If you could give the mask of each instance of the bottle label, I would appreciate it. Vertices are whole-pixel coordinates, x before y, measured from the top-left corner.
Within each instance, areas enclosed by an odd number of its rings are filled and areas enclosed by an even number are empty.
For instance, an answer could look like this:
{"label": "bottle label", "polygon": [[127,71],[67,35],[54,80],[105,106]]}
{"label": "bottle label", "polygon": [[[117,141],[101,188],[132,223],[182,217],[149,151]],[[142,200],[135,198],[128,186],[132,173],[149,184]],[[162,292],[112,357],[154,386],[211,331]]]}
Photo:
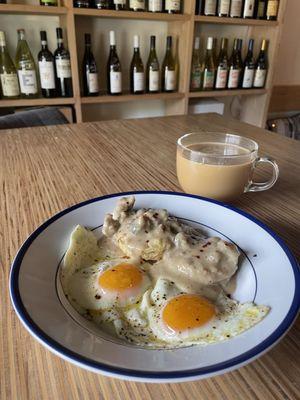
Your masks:
{"label": "bottle label", "polygon": [[126,5],[126,0],[114,0],[113,3],[117,5]]}
{"label": "bottle label", "polygon": [[244,88],[252,88],[253,85],[254,73],[255,72],[254,69],[250,69],[249,67],[245,67],[242,86]]}
{"label": "bottle label", "polygon": [[231,4],[230,15],[232,17],[241,17],[242,7],[242,0],[232,0]]}
{"label": "bottle label", "polygon": [[230,0],[222,0],[220,4],[219,13],[223,14],[227,14],[226,15],[229,13],[230,4]]}
{"label": "bottle label", "polygon": [[121,72],[110,71],[110,85],[111,93],[121,93],[122,91],[122,76]]}
{"label": "bottle label", "polygon": [[263,69],[258,69],[255,71],[254,82],[253,86],[256,88],[260,88],[264,87],[266,78],[267,70]]}
{"label": "bottle label", "polygon": [[217,71],[216,86],[217,89],[222,89],[226,88],[227,79],[228,71],[227,69],[223,69],[222,67],[218,67]]}
{"label": "bottle label", "polygon": [[133,90],[134,92],[139,91],[144,91],[144,72],[134,72],[133,81]]}
{"label": "bottle label", "polygon": [[151,70],[149,72],[149,91],[159,91],[159,71],[155,71]]}
{"label": "bottle label", "polygon": [[279,3],[278,0],[270,0],[268,1],[267,12],[267,16],[275,17],[277,16]]}
{"label": "bottle label", "polygon": [[18,80],[17,74],[13,73],[10,74],[4,73],[0,75],[3,95],[9,97],[14,97],[19,95],[20,94]]}
{"label": "bottle label", "polygon": [[98,93],[99,91],[98,78],[98,74],[96,73],[92,73],[88,72],[87,75],[87,77],[88,89],[90,93]]}
{"label": "bottle label", "polygon": [[130,0],[130,8],[133,9],[140,9],[144,10],[145,8],[145,1],[143,0]]}
{"label": "bottle label", "polygon": [[210,71],[206,70],[204,71],[203,88],[208,89],[213,89],[214,85],[215,74],[214,71]]}
{"label": "bottle label", "polygon": [[165,8],[166,10],[179,11],[180,9],[180,0],[166,0],[165,4]]}
{"label": "bottle label", "polygon": [[162,10],[162,0],[149,0],[148,5],[148,10],[151,12],[161,12]]}
{"label": "bottle label", "polygon": [[260,1],[258,7],[258,11],[257,13],[258,17],[262,17],[264,16],[265,4],[263,1]]}
{"label": "bottle label", "polygon": [[20,86],[21,93],[26,95],[33,94],[37,94],[38,90],[37,85],[36,73],[35,70],[18,70],[18,74]]}
{"label": "bottle label", "polygon": [[176,89],[176,75],[175,71],[167,70],[165,72],[165,90],[170,91],[172,91]]}
{"label": "bottle label", "polygon": [[191,89],[200,89],[201,85],[201,69],[198,67],[196,67],[192,69],[191,78]]}
{"label": "bottle label", "polygon": [[238,88],[240,75],[240,69],[230,69],[229,73],[228,84],[228,88],[230,89],[234,89]]}
{"label": "bottle label", "polygon": [[39,61],[39,69],[41,84],[41,88],[44,89],[55,89],[55,80],[54,67],[52,62],[50,61],[42,60],[44,61]]}
{"label": "bottle label", "polygon": [[216,0],[207,0],[205,1],[205,5],[204,14],[207,15],[215,15],[216,11]]}
{"label": "bottle label", "polygon": [[244,17],[252,18],[254,13],[255,0],[247,0],[245,1],[244,12]]}
{"label": "bottle label", "polygon": [[63,59],[59,58],[61,59],[56,59],[56,65],[57,73],[57,77],[61,79],[64,78],[71,78],[71,68],[70,59]]}

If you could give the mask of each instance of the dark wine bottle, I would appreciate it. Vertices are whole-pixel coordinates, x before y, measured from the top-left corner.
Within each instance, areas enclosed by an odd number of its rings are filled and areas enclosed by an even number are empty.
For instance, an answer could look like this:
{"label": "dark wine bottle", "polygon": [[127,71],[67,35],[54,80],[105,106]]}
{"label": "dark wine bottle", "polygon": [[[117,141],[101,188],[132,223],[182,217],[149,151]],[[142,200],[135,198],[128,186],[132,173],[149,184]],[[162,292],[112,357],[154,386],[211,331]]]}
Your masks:
{"label": "dark wine bottle", "polygon": [[82,67],[83,77],[83,87],[85,96],[97,96],[99,93],[98,72],[96,63],[91,47],[91,34],[85,34],[85,50]]}
{"label": "dark wine bottle", "polygon": [[61,28],[56,28],[57,40],[57,48],[54,53],[56,72],[56,86],[59,96],[64,97],[73,97],[71,66],[69,51],[64,47],[63,38],[63,33]]}
{"label": "dark wine bottle", "polygon": [[245,59],[244,66],[243,76],[241,85],[243,89],[247,89],[252,88],[253,84],[255,69],[255,62],[253,54],[254,44],[254,40],[250,38],[249,42],[247,55]]}
{"label": "dark wine bottle", "polygon": [[279,7],[279,0],[268,0],[266,10],[266,19],[269,20],[277,20],[277,16]]}
{"label": "dark wine bottle", "polygon": [[145,84],[144,67],[140,54],[140,42],[139,37],[138,35],[134,35],[134,43],[133,45],[134,49],[130,70],[130,81],[131,93],[136,94],[143,94],[145,90]]}
{"label": "dark wine bottle", "polygon": [[147,91],[150,93],[155,93],[159,92],[159,64],[156,52],[155,44],[156,40],[156,36],[151,36],[150,39],[150,49],[146,70]]}
{"label": "dark wine bottle", "polygon": [[262,88],[265,86],[268,68],[268,62],[267,51],[268,43],[266,39],[262,40],[261,49],[256,63],[254,77],[253,87],[256,88]]}
{"label": "dark wine bottle", "polygon": [[239,86],[241,77],[242,67],[241,50],[242,44],[242,40],[240,39],[235,39],[232,54],[229,61],[229,66],[228,85],[228,89],[237,89]]}
{"label": "dark wine bottle", "polygon": [[167,36],[167,42],[166,51],[162,66],[162,91],[165,92],[173,92],[176,90],[177,86],[176,67],[176,63],[174,58],[172,54],[172,38],[171,36]]}
{"label": "dark wine bottle", "polygon": [[114,95],[118,95],[122,93],[122,73],[121,66],[117,52],[116,47],[115,31],[110,31],[110,52],[107,65],[107,89],[109,94]]}
{"label": "dark wine bottle", "polygon": [[196,0],[195,11],[195,15],[203,15],[204,13],[204,4],[205,0]]}
{"label": "dark wine bottle", "polygon": [[40,77],[41,89],[42,96],[46,98],[51,98],[57,96],[55,80],[55,74],[54,57],[48,48],[47,41],[47,35],[46,31],[40,31],[41,45],[41,50],[38,54],[38,64]]}
{"label": "dark wine bottle", "polygon": [[217,63],[217,71],[215,89],[225,89],[226,87],[228,75],[228,54],[227,56],[228,39],[226,38],[222,38],[221,43],[221,47]]}
{"label": "dark wine bottle", "polygon": [[230,8],[230,0],[218,0],[218,6],[217,15],[220,17],[227,17],[229,16]]}

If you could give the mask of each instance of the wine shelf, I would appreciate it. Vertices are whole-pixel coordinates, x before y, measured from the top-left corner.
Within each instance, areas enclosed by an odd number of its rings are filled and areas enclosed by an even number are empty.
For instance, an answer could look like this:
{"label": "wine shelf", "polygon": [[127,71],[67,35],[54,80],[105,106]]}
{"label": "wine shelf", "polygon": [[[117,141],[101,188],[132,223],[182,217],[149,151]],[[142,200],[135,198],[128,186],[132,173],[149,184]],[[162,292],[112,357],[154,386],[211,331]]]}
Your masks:
{"label": "wine shelf", "polygon": [[217,24],[234,25],[251,26],[255,26],[274,27],[278,26],[278,21],[271,21],[263,20],[251,19],[235,18],[223,17],[219,17],[196,15],[194,18],[195,22],[199,22],[209,24]]}
{"label": "wine shelf", "polygon": [[4,108],[5,107],[22,107],[43,106],[65,105],[71,105],[75,104],[75,100],[72,96],[72,98],[53,98],[49,99],[45,98],[27,99],[4,100],[0,100],[0,107]]}
{"label": "wine shelf", "polygon": [[189,98],[200,98],[205,97],[203,98],[212,97],[221,97],[238,96],[259,95],[265,94],[268,93],[268,89],[238,89],[234,90],[222,90],[204,91],[190,92],[188,95]]}
{"label": "wine shelf", "polygon": [[67,14],[67,8],[65,7],[47,7],[38,5],[16,4],[0,4],[0,14],[20,14],[27,15],[25,14],[37,15],[62,15]]}
{"label": "wine shelf", "polygon": [[83,9],[85,8],[74,8],[73,11],[74,15],[83,16],[87,16],[103,18],[129,19],[142,20],[165,21],[185,21],[189,20],[192,16],[185,14],[170,14],[162,13],[142,12],[126,11],[104,10],[100,10],[89,8]]}
{"label": "wine shelf", "polygon": [[175,92],[173,93],[164,93],[146,94],[132,95],[134,94],[111,95],[105,95],[86,97],[81,97],[81,103],[84,104],[114,103],[125,102],[135,101],[148,100],[164,100],[181,99],[185,97],[184,93]]}

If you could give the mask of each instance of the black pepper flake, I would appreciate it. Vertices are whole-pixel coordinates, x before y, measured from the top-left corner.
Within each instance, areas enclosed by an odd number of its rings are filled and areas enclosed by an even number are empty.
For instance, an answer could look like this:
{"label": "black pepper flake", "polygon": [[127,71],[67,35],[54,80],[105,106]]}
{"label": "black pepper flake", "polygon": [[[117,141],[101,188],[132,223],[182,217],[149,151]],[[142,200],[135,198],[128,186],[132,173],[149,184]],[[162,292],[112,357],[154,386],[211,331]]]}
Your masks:
{"label": "black pepper flake", "polygon": [[101,297],[101,296],[97,294],[96,293],[95,298],[99,300]]}
{"label": "black pepper flake", "polygon": [[197,255],[196,258],[200,259],[200,257],[201,256]]}
{"label": "black pepper flake", "polygon": [[254,258],[257,257],[257,254],[254,254],[253,256]]}
{"label": "black pepper flake", "polygon": [[156,218],[158,217],[158,213],[154,213],[153,217]]}
{"label": "black pepper flake", "polygon": [[216,326],[211,327],[214,329],[216,329]]}
{"label": "black pepper flake", "polygon": [[228,334],[225,336],[229,338],[230,336],[230,334]]}
{"label": "black pepper flake", "polygon": [[201,249],[200,252],[201,252],[205,251]]}
{"label": "black pepper flake", "polygon": [[148,234],[148,232],[149,231],[145,230],[145,233]]}
{"label": "black pepper flake", "polygon": [[195,318],[197,319],[195,320],[199,322],[199,318]]}
{"label": "black pepper flake", "polygon": [[136,304],[139,304],[140,302],[141,301],[137,301]]}
{"label": "black pepper flake", "polygon": [[114,272],[117,270],[113,269],[110,271]]}
{"label": "black pepper flake", "polygon": [[146,240],[146,243],[149,243],[149,240]]}

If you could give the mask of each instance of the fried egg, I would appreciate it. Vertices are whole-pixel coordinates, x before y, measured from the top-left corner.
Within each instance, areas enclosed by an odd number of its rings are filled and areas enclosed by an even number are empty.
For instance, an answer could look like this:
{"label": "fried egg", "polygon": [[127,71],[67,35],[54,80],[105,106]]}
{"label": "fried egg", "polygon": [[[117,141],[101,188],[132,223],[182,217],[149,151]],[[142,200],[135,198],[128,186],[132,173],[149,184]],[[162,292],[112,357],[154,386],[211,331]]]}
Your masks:
{"label": "fried egg", "polygon": [[78,311],[89,310],[100,310],[109,309],[115,307],[126,307],[138,301],[149,287],[151,283],[149,278],[139,266],[127,261],[123,259],[108,261],[98,263],[89,267],[77,270],[69,277],[66,294],[71,302]]}

